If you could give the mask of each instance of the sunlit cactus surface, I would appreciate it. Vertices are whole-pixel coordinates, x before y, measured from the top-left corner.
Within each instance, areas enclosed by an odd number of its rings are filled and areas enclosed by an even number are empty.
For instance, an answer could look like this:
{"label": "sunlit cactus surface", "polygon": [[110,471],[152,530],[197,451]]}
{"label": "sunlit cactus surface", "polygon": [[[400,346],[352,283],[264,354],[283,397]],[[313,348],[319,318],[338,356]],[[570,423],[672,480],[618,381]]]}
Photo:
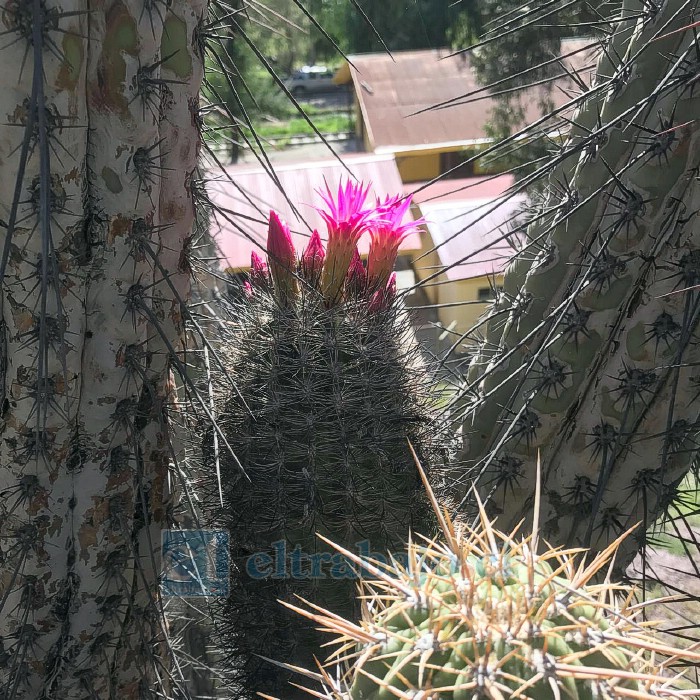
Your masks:
{"label": "sunlit cactus surface", "polygon": [[[464,458],[492,515],[498,513],[505,528],[532,512],[536,456],[541,455],[543,467],[542,532],[554,543],[602,550],[622,532],[643,520],[644,526],[622,544],[616,561],[622,569],[631,561],[657,516],[666,512],[697,455],[700,246],[698,215],[700,208],[700,91],[698,87],[698,3],[672,0],[662,3],[624,2],[601,49],[593,87],[573,96],[569,108],[578,107],[559,122],[555,115],[523,132],[533,139],[542,130],[558,131],[559,141],[551,141],[551,158],[528,179],[541,187],[521,249],[506,271],[502,293],[474,334],[480,344],[456,403],[464,411]],[[473,504],[465,479],[462,506],[468,510]]]}
{"label": "sunlit cactus surface", "polygon": [[[324,665],[303,672],[313,683],[315,696],[333,700],[375,700],[402,699],[461,700],[518,698],[524,700],[607,700],[697,697],[698,688],[689,689],[674,667],[680,662],[695,664],[700,660],[700,649],[671,648],[656,638],[643,618],[644,605],[635,604],[634,590],[610,582],[609,569],[621,539],[586,561],[581,551],[549,547],[535,533],[527,536],[498,531],[482,507],[476,528],[455,528],[447,517],[440,518],[443,528],[440,538],[410,544],[406,561],[386,565],[344,553],[375,580],[364,580],[360,589],[363,611],[361,620],[339,618],[312,604],[295,609],[335,636],[336,650]],[[319,683],[325,689],[319,694],[315,689]]]}

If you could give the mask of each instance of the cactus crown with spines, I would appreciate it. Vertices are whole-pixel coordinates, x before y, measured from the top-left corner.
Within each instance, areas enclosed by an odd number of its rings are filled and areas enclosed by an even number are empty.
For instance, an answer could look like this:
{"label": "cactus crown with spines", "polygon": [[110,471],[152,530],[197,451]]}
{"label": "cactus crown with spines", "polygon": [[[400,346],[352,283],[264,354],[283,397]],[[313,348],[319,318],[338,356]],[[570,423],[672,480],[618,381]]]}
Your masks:
{"label": "cactus crown with spines", "polygon": [[[328,206],[329,243],[325,252],[319,236],[314,234],[298,260],[287,225],[274,214],[270,218],[268,267],[255,255],[246,291],[221,304],[225,323],[220,348],[237,389],[217,390],[217,418],[243,469],[225,453],[219,457],[224,504],[213,522],[231,531],[233,568],[231,597],[221,605],[218,625],[222,649],[230,655],[233,673],[248,694],[286,690],[287,673],[259,658],[309,663],[318,645],[318,636],[276,602],[304,595],[346,615],[355,611],[354,577],[315,536],[316,531],[343,542],[348,548],[385,553],[402,549],[412,527],[432,529],[430,511],[425,501],[408,444],[409,438],[438,479],[444,460],[447,441],[438,422],[433,376],[415,339],[409,317],[398,299],[389,273],[372,286],[356,248],[357,237],[377,220],[376,209],[363,210],[365,188],[350,186],[339,188],[339,199]],[[392,266],[397,252],[384,246],[375,258],[375,270]],[[394,240],[417,227],[397,220]],[[213,466],[215,457],[209,436],[207,463]],[[374,234],[373,245],[383,245],[380,234]]]}
{"label": "cactus crown with spines", "polygon": [[498,531],[479,503],[479,522],[475,528],[456,528],[446,515],[441,516],[442,538],[409,544],[407,565],[378,563],[344,551],[345,555],[376,578],[361,581],[359,597],[363,602],[361,621],[339,618],[316,606],[289,606],[335,636],[336,651],[316,670],[300,671],[324,689],[310,694],[328,700],[472,700],[476,698],[532,700],[593,700],[673,698],[693,697],[700,689],[683,689],[675,666],[680,662],[692,665],[700,663],[700,648],[681,649],[663,643],[648,631],[649,623],[642,621],[644,606],[635,604],[633,590],[600,577],[610,565],[623,536],[586,563],[581,551],[553,548],[538,541],[537,533],[524,537]]}

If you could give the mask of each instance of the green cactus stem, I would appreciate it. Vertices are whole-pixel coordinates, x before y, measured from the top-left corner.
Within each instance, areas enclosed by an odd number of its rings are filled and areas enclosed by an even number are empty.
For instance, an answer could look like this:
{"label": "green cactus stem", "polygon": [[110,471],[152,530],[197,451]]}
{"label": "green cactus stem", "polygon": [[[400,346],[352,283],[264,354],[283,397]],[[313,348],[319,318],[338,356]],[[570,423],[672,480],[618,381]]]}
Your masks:
{"label": "green cactus stem", "polygon": [[[439,481],[448,443],[439,424],[433,379],[390,279],[382,289],[370,290],[361,260],[347,256],[348,240],[357,234],[340,223],[335,246],[324,252],[319,236],[312,238],[299,263],[290,268],[288,255],[280,253],[270,275],[257,255],[245,293],[222,303],[223,333],[220,344],[227,368],[237,387],[217,396],[217,419],[241,465],[222,452],[218,458],[224,501],[213,524],[230,530],[233,571],[230,597],[220,606],[218,625],[220,643],[229,657],[233,676],[245,698],[259,692],[289,696],[288,674],[260,657],[304,665],[312,662],[321,637],[278,603],[278,599],[290,602],[301,596],[322,603],[342,615],[359,611],[353,593],[357,581],[350,565],[316,538],[316,532],[336,539],[352,550],[383,554],[402,551],[412,529],[431,532],[432,518],[415,469],[409,439]],[[362,203],[346,207],[350,218],[367,224],[373,212],[362,209]],[[269,234],[287,239],[286,228],[273,219]],[[209,437],[208,464],[213,471],[217,465]],[[268,241],[269,250],[288,250],[278,241]]]}
{"label": "green cactus stem", "polygon": [[[525,232],[528,244],[509,267],[496,310],[483,321],[481,331],[488,342],[475,357],[460,401],[464,414],[464,461],[470,466],[491,513],[499,513],[505,530],[532,511],[536,460],[541,453],[543,468],[542,526],[549,541],[602,550],[623,531],[642,521],[636,536],[625,540],[618,553],[617,566],[628,565],[644,538],[644,531],[665,508],[697,455],[698,322],[700,318],[700,238],[697,217],[700,206],[700,92],[696,85],[700,44],[691,24],[697,20],[698,4],[671,0],[660,5],[629,0],[623,3],[617,27],[600,59],[595,82],[572,119],[569,139],[544,173],[549,175],[543,207]],[[462,504],[468,507],[471,498],[462,490]]]}
{"label": "green cactus stem", "polygon": [[458,529],[445,517],[441,539],[410,545],[406,565],[379,565],[338,548],[358,565],[371,570],[376,579],[362,584],[363,615],[359,623],[339,618],[317,607],[291,607],[322,628],[335,634],[337,650],[317,672],[305,671],[306,676],[323,685],[323,691],[312,695],[329,700],[387,700],[391,699],[472,700],[476,698],[534,700],[646,700],[695,696],[700,689],[681,691],[675,664],[700,662],[699,650],[670,647],[655,638],[641,618],[643,606],[634,604],[633,590],[619,584],[593,582],[611,563],[624,535],[585,565],[579,551],[541,546],[536,533],[527,537],[499,532],[481,507],[479,523],[475,529]]}

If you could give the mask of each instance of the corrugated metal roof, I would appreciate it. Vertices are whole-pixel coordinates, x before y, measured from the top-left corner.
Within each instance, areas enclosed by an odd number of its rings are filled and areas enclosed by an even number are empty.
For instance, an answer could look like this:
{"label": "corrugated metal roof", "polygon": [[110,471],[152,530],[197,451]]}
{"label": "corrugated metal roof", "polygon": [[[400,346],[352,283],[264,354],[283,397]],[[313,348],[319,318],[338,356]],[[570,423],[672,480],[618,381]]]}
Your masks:
{"label": "corrugated metal roof", "polygon": [[415,182],[404,185],[404,195],[412,194],[414,204],[420,204],[443,203],[448,201],[461,202],[474,199],[497,198],[514,185],[515,179],[513,175],[507,174],[465,178],[443,179],[431,182]]}
{"label": "corrugated metal roof", "polygon": [[[505,237],[510,232],[516,216],[525,199],[523,194],[515,195],[506,201],[499,201],[499,197],[513,184],[513,177],[508,174],[494,178],[474,178],[444,181],[432,184],[414,197],[424,217],[447,278],[452,281],[502,273],[514,252],[512,245]],[[421,183],[413,183],[406,192],[420,188]],[[427,270],[431,273],[437,270]]]}
{"label": "corrugated metal roof", "polygon": [[[235,270],[249,269],[251,252],[264,250],[267,234],[267,220],[270,209],[274,209],[290,225],[297,250],[303,249],[313,229],[317,228],[325,241],[327,227],[314,207],[322,204],[316,190],[324,187],[325,181],[335,191],[341,178],[348,178],[348,171],[336,160],[326,160],[320,162],[276,164],[274,170],[282,189],[296,206],[296,213],[268,172],[259,167],[233,165],[226,168],[225,173],[217,172],[209,183],[208,192],[216,208],[223,211],[215,213],[212,230],[224,258],[221,266]],[[358,180],[372,184],[368,201],[372,202],[376,196],[383,197],[402,193],[403,186],[393,155],[362,154],[343,156],[343,162]],[[420,235],[413,234],[404,240],[401,250],[416,250],[421,248]],[[360,254],[366,254],[369,246],[369,237],[366,233],[359,242]]]}
{"label": "corrugated metal roof", "polygon": [[[353,64],[350,69],[361,112],[371,147],[378,152],[409,150],[411,146],[420,147],[457,145],[470,142],[482,143],[486,137],[484,126],[488,119],[493,102],[490,98],[415,114],[421,110],[455,99],[478,88],[467,54],[449,57],[450,51],[443,49],[396,52],[391,57],[384,53],[360,54],[349,57]],[[562,55],[578,50],[581,51],[563,61],[567,67],[583,73],[586,79],[584,67],[595,64],[591,51],[582,51],[592,40],[576,39],[562,41]],[[526,111],[526,123],[532,122],[540,116],[534,98]],[[564,105],[568,99],[560,89],[555,88],[550,95],[556,106]],[[567,80],[560,84],[573,87],[573,83]]]}

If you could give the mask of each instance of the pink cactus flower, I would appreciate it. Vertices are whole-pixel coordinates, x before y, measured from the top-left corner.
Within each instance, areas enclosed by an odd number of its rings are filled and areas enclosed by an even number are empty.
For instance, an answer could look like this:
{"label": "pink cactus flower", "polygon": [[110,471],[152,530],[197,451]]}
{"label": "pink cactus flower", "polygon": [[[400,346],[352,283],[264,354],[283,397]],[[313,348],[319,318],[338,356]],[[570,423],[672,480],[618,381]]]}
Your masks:
{"label": "pink cactus flower", "polygon": [[365,293],[367,285],[367,274],[358,251],[356,247],[348,270],[346,284],[346,290],[347,294],[353,297],[360,297]]}
{"label": "pink cactus flower", "polygon": [[315,287],[320,278],[323,267],[325,255],[325,251],[318,231],[315,229],[302,255],[302,273],[304,277],[311,285]]}
{"label": "pink cactus flower", "polygon": [[322,288],[324,295],[329,302],[336,301],[340,294],[359,238],[369,227],[372,219],[376,213],[373,208],[364,208],[370,185],[356,184],[348,180],[345,184],[339,184],[336,198],[327,185],[325,191],[318,191],[327,208],[318,210],[326,223],[328,231],[328,240],[325,264],[322,277]]}
{"label": "pink cactus flower", "polygon": [[252,299],[254,295],[254,290],[249,280],[245,280],[243,284],[243,290],[244,294],[247,299]]}
{"label": "pink cactus flower", "polygon": [[370,229],[371,241],[368,259],[368,283],[370,290],[383,291],[386,287],[393,269],[401,242],[409,235],[419,230],[424,223],[423,218],[413,221],[402,223],[411,205],[411,196],[401,199],[396,196],[386,198],[384,202],[377,201],[377,216],[372,222]]}
{"label": "pink cactus flower", "polygon": [[297,263],[295,250],[289,228],[280,218],[276,212],[270,211],[267,246],[269,265],[277,296],[281,303],[285,304],[295,297],[298,291],[297,280],[295,276]]}

